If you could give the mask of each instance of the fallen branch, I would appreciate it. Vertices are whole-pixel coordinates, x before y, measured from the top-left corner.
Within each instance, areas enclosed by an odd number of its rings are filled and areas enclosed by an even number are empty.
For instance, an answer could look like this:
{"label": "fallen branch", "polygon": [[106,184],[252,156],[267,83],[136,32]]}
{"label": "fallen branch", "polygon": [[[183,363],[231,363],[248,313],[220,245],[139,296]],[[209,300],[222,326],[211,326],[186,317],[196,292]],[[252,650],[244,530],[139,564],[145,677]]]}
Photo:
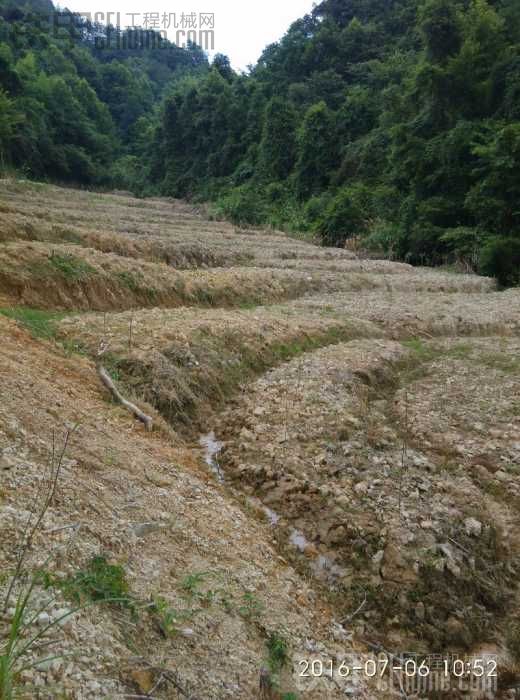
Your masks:
{"label": "fallen branch", "polygon": [[367,602],[367,594],[365,590],[364,594],[364,598],[362,602],[354,612],[347,616],[341,619],[339,624],[343,626],[343,625],[348,623],[352,621],[364,608]]}
{"label": "fallen branch", "polygon": [[140,421],[144,424],[147,431],[152,431],[153,419],[142,411],[135,405],[123,397],[118,390],[107,371],[100,363],[97,367],[99,376],[102,382],[108,389],[114,398],[129,411]]}

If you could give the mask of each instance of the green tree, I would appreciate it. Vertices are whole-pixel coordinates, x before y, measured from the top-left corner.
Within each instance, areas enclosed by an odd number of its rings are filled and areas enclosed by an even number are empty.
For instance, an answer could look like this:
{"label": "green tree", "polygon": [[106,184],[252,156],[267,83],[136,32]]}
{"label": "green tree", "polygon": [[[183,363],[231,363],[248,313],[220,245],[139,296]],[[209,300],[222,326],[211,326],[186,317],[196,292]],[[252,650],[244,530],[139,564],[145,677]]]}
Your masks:
{"label": "green tree", "polygon": [[296,116],[292,107],[288,102],[279,97],[274,97],[268,103],[265,110],[263,130],[259,153],[259,164],[261,176],[268,181],[286,179],[292,170],[295,162],[296,154]]}
{"label": "green tree", "polygon": [[335,135],[335,128],[334,115],[324,102],[320,102],[307,109],[298,137],[298,156],[295,173],[296,189],[300,198],[306,198],[324,189],[329,183],[333,169],[337,164],[337,141]]}
{"label": "green tree", "polygon": [[421,8],[419,19],[419,28],[425,41],[428,59],[433,63],[442,64],[459,51],[462,41],[462,20],[458,4],[452,0],[427,0]]}
{"label": "green tree", "polygon": [[0,168],[2,169],[11,161],[12,157],[13,140],[18,124],[22,121],[22,116],[16,109],[14,103],[0,87]]}

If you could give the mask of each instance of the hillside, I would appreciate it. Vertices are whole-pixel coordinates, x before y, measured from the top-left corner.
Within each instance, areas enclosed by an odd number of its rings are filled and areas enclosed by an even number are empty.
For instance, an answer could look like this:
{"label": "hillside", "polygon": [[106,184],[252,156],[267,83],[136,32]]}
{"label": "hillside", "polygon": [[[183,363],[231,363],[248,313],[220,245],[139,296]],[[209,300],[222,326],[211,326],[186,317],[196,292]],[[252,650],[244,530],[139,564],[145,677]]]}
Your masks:
{"label": "hillside", "polygon": [[[322,0],[311,13],[295,22],[280,41],[267,47],[256,64],[244,73],[235,73],[227,57],[218,53],[210,63],[201,47],[165,44],[164,49],[100,47],[97,39],[107,37],[107,29],[65,12],[59,15],[59,28],[44,27],[38,12],[49,6],[49,1],[15,4],[0,2],[0,172],[22,174],[33,179],[128,190],[139,196],[168,196],[212,203],[213,211],[238,225],[263,226],[318,236],[324,245],[341,247],[351,238],[378,255],[416,265],[447,265],[497,278],[501,286],[520,285],[520,188],[520,5],[514,0]],[[152,31],[149,43],[153,46],[158,37]]]}
{"label": "hillside", "polygon": [[[518,609],[518,509],[520,502],[520,289],[498,291],[492,279],[358,257],[345,249],[328,249],[259,229],[245,229],[211,219],[198,207],[168,198],[136,199],[125,193],[100,194],[11,179],[0,180],[0,497],[2,601],[11,579],[30,512],[38,511],[53,473],[57,481],[0,624],[1,645],[12,627],[17,591],[37,569],[24,639],[41,632],[40,642],[57,639],[52,649],[31,647],[23,658],[49,659],[14,676],[25,697],[90,699],[134,697],[211,700],[264,698],[321,700],[355,695],[368,700],[403,696],[398,686],[383,693],[368,676],[306,680],[297,677],[300,660],[362,658],[373,649],[497,657],[502,698],[518,680],[520,640]],[[95,370],[102,361],[120,391],[154,419],[151,433],[109,395]],[[83,608],[69,616],[79,600]]]}

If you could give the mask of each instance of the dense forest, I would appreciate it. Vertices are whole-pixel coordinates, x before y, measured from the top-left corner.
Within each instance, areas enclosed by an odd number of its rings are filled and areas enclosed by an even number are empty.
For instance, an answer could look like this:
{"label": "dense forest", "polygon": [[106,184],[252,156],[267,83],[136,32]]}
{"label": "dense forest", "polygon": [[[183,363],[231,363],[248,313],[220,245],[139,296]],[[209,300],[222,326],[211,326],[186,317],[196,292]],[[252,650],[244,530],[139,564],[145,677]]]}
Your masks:
{"label": "dense forest", "polygon": [[142,195],[158,194],[211,201],[216,213],[240,224],[261,224],[319,235],[325,245],[343,245],[350,237],[366,249],[418,264],[454,263],[497,276],[503,284],[520,284],[520,3],[516,0],[324,0],[312,13],[295,22],[278,44],[267,46],[257,64],[243,74],[234,72],[227,57],[218,54],[211,63],[199,47],[156,49],[98,49],[94,38],[103,28],[77,23],[52,31],[42,29],[41,16],[52,8],[49,0],[33,0],[22,5],[0,0],[0,164],[35,178],[127,189]]}

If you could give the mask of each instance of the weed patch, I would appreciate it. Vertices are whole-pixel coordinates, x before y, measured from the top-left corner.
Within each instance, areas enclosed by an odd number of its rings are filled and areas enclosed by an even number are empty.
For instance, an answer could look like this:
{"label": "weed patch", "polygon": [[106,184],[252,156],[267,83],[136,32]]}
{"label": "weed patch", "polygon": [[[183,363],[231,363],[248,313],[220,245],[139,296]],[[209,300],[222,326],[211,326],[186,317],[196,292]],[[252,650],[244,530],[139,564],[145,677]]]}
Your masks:
{"label": "weed patch", "polygon": [[276,675],[288,664],[288,648],[286,640],[282,636],[275,632],[270,635],[267,641],[268,657],[268,662],[269,668],[272,674]]}
{"label": "weed patch", "polygon": [[520,372],[520,358],[516,357],[511,357],[504,353],[497,352],[495,353],[489,353],[481,354],[478,358],[478,363],[490,368],[497,370],[505,374],[515,374]]}
{"label": "weed patch", "polygon": [[141,280],[139,280],[137,276],[127,271],[121,271],[116,273],[116,277],[121,281],[121,283],[129,289],[134,292],[138,292],[141,286]]}
{"label": "weed patch", "polygon": [[187,610],[179,610],[170,606],[164,598],[157,596],[154,600],[150,610],[154,616],[156,622],[160,633],[166,638],[171,637],[175,637],[179,631],[179,625],[193,617],[193,611]]}
{"label": "weed patch", "polygon": [[264,611],[264,605],[253,594],[248,592],[242,596],[241,604],[237,611],[247,622],[258,620]]}
{"label": "weed patch", "polygon": [[24,307],[0,308],[0,314],[17,321],[35,337],[49,340],[56,338],[57,330],[56,323],[65,317],[66,313],[51,312]]}
{"label": "weed patch", "polygon": [[62,591],[66,597],[79,604],[89,601],[112,603],[119,607],[128,609],[135,613],[135,602],[131,596],[123,567],[109,563],[105,556],[96,556],[91,559],[85,569],[81,570],[64,580],[47,580],[47,585],[51,584]]}
{"label": "weed patch", "polygon": [[33,263],[29,267],[30,271],[37,277],[45,277],[57,274],[63,278],[72,281],[79,281],[96,274],[96,269],[86,262],[72,255],[65,255],[52,253],[46,261]]}

